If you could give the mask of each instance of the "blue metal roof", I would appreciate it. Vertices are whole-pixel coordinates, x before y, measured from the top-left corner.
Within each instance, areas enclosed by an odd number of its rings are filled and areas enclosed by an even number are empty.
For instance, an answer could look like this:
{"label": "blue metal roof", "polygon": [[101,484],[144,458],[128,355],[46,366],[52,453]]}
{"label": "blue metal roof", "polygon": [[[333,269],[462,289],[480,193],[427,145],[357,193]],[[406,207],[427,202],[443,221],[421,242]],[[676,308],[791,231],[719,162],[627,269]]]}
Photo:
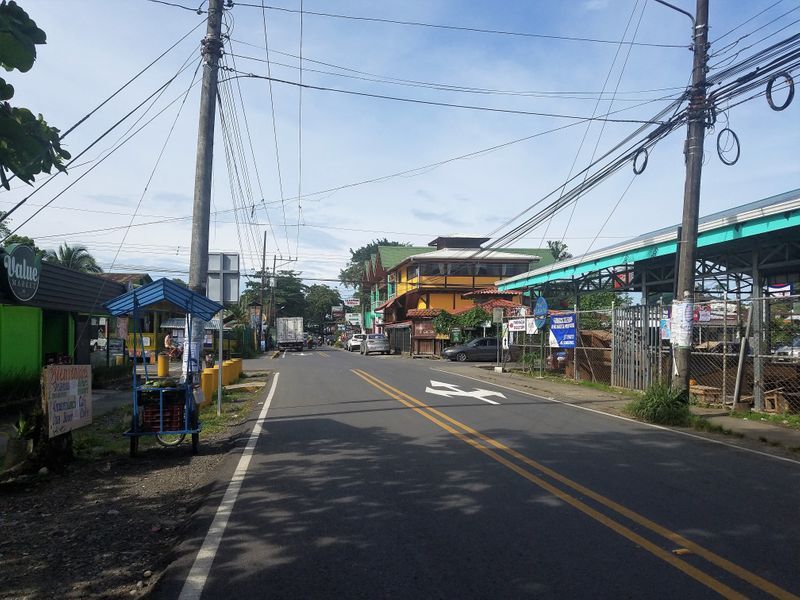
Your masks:
{"label": "blue metal roof", "polygon": [[223,309],[222,305],[190,290],[166,278],[162,278],[150,284],[138,288],[109,301],[104,305],[112,316],[127,315],[143,309],[177,311],[191,314],[205,321],[209,321],[217,313]]}

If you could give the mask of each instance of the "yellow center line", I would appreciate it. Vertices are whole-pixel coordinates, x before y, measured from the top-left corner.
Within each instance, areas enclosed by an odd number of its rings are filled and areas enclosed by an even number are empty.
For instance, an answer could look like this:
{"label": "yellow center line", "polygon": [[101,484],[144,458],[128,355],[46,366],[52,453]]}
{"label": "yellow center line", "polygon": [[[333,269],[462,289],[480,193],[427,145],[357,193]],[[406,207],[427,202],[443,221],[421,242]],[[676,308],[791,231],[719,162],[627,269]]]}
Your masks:
{"label": "yellow center line", "polygon": [[[593,499],[604,506],[672,542],[681,545],[711,563],[777,598],[788,600],[800,600],[799,597],[759,576],[635,512],[529,458],[501,443],[450,417],[444,413],[399,390],[369,374],[354,368],[354,373],[375,387],[418,412],[441,427],[533,482],[561,498],[565,493],[480,444],[442,422],[448,422],[492,447],[543,473],[578,492]],[[604,521],[586,511],[596,511],[579,500],[567,495],[572,501],[564,500],[629,539],[633,539],[622,529],[634,536],[641,537],[599,512]],[[667,552],[669,560],[660,554],[666,551],[648,542],[660,553],[647,549],[708,586],[708,582],[686,571],[681,567],[695,568]],[[729,595],[713,586],[718,585],[734,594],[728,597],[743,597],[736,592],[701,571],[695,570],[705,578],[709,579],[715,584],[710,586],[724,596]],[[646,545],[636,540],[636,544]]]}

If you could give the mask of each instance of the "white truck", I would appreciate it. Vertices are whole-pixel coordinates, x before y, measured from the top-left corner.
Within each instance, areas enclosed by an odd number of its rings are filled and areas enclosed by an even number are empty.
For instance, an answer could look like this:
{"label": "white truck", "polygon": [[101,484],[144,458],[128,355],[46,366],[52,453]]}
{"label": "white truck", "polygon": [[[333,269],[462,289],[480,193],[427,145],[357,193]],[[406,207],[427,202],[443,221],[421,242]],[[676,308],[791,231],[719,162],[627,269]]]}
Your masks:
{"label": "white truck", "polygon": [[302,317],[281,317],[276,319],[276,328],[277,344],[279,349],[284,350],[290,349],[301,352],[304,348],[304,326]]}

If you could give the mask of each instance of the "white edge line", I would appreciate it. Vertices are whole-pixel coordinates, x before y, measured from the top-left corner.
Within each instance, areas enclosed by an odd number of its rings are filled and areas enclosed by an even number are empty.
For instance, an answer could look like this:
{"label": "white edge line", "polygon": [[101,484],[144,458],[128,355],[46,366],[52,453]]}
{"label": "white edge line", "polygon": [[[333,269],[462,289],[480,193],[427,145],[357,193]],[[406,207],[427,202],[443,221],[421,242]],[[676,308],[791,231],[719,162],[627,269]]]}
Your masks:
{"label": "white edge line", "polygon": [[275,373],[270,391],[252,431],[223,497],[216,511],[215,515],[182,588],[179,600],[200,600],[209,572],[228,523],[229,518],[243,483],[258,439],[262,430],[262,424],[265,419],[277,386],[279,373]]}
{"label": "white edge line", "polygon": [[668,427],[645,422],[622,416],[609,413],[559,400],[552,397],[547,397],[466,375],[431,367],[432,370],[457,376],[488,384],[493,386],[567,406],[635,424],[640,425],[689,437],[711,443],[721,445],[773,459],[794,464],[800,465],[800,461],[740,446],[723,441],[709,438],[699,435],[674,429]]}

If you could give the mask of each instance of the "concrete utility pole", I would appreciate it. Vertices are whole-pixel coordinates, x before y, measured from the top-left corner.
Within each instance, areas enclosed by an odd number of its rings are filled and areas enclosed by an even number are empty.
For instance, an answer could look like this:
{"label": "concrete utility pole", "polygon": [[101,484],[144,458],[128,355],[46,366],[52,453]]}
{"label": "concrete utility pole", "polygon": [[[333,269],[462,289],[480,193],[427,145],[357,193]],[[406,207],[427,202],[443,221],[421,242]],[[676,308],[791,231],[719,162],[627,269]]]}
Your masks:
{"label": "concrete utility pole", "polygon": [[263,336],[263,323],[264,301],[264,295],[265,279],[266,275],[265,271],[266,261],[267,237],[267,233],[265,229],[264,234],[262,257],[261,282],[259,300],[260,305],[259,314],[258,346],[257,351],[261,351],[261,344]]}
{"label": "concrete utility pole", "polygon": [[271,288],[271,311],[270,326],[273,327],[275,326],[276,314],[276,295],[277,279],[276,264],[277,260],[275,255],[273,255],[272,283]]}
{"label": "concrete utility pole", "polygon": [[223,0],[209,0],[207,33],[201,44],[204,63],[199,120],[196,165],[189,278],[189,288],[193,291],[205,295],[207,286],[209,234],[214,136],[218,77],[218,62],[222,52],[221,30],[223,7]]}
{"label": "concrete utility pole", "polygon": [[[218,62],[222,52],[221,28],[223,9],[223,0],[209,0],[208,7],[207,33],[201,43],[204,62],[199,119],[191,244],[188,288],[195,292],[205,296],[208,276],[208,257],[214,135],[218,78]],[[200,364],[205,325],[200,319],[193,319],[192,331],[188,332],[192,357]],[[184,359],[184,376],[190,368]]]}
{"label": "concrete utility pole", "polygon": [[[679,256],[676,280],[675,301],[688,302],[681,314],[686,315],[690,320],[693,313],[695,275],[695,258],[697,241],[703,150],[706,122],[706,77],[708,54],[708,17],[709,9],[708,0],[697,0],[693,34],[693,49],[694,53],[691,94],[689,103],[686,148],[686,174],[684,190],[683,215],[681,229],[682,233],[678,249]],[[691,352],[691,337],[678,345],[673,345],[673,357],[674,363],[672,383],[674,389],[687,393],[689,386],[689,367]],[[673,323],[676,319],[675,312],[676,308],[673,304]],[[691,332],[691,320],[688,324]]]}

